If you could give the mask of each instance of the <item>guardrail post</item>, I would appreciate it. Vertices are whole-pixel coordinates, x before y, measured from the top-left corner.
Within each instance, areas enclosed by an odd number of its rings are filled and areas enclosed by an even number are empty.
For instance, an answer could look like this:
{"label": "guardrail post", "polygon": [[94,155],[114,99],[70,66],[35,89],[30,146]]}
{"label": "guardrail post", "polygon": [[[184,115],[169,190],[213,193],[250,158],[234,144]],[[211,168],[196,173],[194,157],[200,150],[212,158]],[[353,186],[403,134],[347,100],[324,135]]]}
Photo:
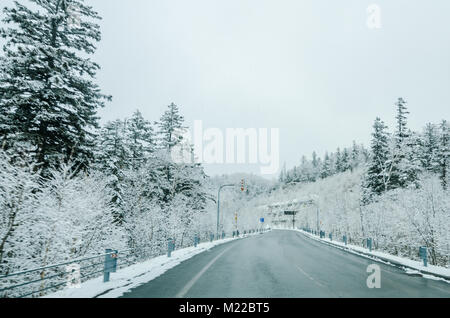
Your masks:
{"label": "guardrail post", "polygon": [[368,251],[372,251],[372,240],[371,238],[367,238],[367,248],[370,250]]}
{"label": "guardrail post", "polygon": [[169,238],[168,241],[168,252],[167,256],[170,257],[171,257],[171,254],[174,249],[174,240],[171,238]]}
{"label": "guardrail post", "polygon": [[423,261],[424,266],[427,267],[427,247],[425,246],[423,246],[419,248],[419,254]]}
{"label": "guardrail post", "polygon": [[108,282],[110,279],[110,273],[112,272],[116,272],[117,264],[117,258],[118,250],[106,249],[105,251],[106,253],[104,263],[104,282]]}
{"label": "guardrail post", "polygon": [[343,237],[343,241],[346,246],[347,244],[347,237],[345,234]]}

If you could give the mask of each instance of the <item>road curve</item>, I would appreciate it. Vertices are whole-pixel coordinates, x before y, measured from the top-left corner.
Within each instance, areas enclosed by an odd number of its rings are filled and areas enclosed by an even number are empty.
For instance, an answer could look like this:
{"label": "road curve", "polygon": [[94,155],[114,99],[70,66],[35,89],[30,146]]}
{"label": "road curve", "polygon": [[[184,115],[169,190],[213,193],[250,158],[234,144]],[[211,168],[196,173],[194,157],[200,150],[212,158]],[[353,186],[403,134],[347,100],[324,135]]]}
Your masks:
{"label": "road curve", "polygon": [[[257,235],[218,246],[206,252],[199,254],[175,267],[153,280],[129,291],[122,297],[135,298],[170,298],[174,297],[193,298],[239,298],[243,297],[258,298],[362,297],[429,297],[450,298],[450,284],[407,274],[398,268],[376,262],[314,241],[295,231],[275,230],[264,234]],[[368,277],[367,266],[375,263],[381,267],[381,288],[368,288],[366,282]]]}

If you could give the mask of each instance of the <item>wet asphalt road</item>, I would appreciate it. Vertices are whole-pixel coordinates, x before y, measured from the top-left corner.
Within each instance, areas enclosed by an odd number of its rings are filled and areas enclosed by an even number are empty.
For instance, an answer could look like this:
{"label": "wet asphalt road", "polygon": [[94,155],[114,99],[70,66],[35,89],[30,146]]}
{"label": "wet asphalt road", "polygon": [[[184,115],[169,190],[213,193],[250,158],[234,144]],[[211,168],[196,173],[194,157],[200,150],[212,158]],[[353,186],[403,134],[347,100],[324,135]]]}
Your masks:
{"label": "wet asphalt road", "polygon": [[[175,297],[194,298],[235,298],[248,297],[252,298],[355,297],[441,297],[450,298],[450,284],[421,277],[408,275],[401,269],[376,262],[326,245],[308,238],[298,232],[277,230],[249,237],[218,246],[181,263],[155,279],[128,292],[122,297],[143,298],[171,298]],[[369,275],[366,271],[369,264],[378,264],[381,269],[381,289],[368,289],[366,282]]]}

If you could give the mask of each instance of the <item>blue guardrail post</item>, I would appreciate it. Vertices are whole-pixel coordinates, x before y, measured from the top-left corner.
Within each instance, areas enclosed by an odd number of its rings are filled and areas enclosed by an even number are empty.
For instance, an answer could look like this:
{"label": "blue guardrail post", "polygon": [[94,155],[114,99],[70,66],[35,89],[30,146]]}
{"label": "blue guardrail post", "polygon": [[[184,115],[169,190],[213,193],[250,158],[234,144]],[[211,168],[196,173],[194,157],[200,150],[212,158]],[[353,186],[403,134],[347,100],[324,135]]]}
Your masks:
{"label": "blue guardrail post", "polygon": [[372,252],[372,240],[373,239],[369,238],[367,240],[367,246],[370,252],[371,250]]}
{"label": "blue guardrail post", "polygon": [[419,254],[423,261],[424,266],[427,267],[427,247],[425,246],[423,246],[419,248]]}
{"label": "blue guardrail post", "polygon": [[171,254],[173,250],[173,242],[172,238],[169,238],[168,241],[168,257],[171,257]]}
{"label": "blue guardrail post", "polygon": [[117,266],[117,258],[118,250],[107,249],[104,251],[108,254],[105,255],[104,266],[104,282],[108,282],[110,279],[110,273],[112,272],[116,272]]}

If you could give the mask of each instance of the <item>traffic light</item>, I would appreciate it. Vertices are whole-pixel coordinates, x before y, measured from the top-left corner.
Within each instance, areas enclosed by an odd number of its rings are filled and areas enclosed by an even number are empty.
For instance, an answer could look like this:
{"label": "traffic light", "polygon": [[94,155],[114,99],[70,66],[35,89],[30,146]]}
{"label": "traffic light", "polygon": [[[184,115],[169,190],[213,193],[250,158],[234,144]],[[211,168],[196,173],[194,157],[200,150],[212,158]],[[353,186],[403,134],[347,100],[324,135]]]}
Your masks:
{"label": "traffic light", "polygon": [[241,181],[241,191],[243,192],[245,189],[245,183],[243,178]]}

